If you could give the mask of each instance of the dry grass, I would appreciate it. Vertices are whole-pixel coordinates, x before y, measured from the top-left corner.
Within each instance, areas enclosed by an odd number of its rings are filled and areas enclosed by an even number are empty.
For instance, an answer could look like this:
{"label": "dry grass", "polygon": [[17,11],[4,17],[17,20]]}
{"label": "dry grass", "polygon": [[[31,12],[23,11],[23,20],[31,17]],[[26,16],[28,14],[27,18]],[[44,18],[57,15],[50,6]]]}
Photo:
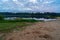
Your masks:
{"label": "dry grass", "polygon": [[24,30],[20,31],[14,31],[11,33],[6,34],[4,39],[7,40],[60,40],[60,35],[59,37],[60,33],[60,30],[59,32],[60,28],[60,22],[58,21],[52,21],[50,22],[39,22],[34,24],[30,26],[27,26]]}

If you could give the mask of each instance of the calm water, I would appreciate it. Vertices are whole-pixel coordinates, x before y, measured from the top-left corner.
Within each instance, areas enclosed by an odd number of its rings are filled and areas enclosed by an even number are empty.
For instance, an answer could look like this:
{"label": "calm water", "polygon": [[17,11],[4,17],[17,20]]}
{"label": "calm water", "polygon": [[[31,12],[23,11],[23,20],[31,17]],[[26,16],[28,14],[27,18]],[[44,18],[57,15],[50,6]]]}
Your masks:
{"label": "calm water", "polygon": [[[21,18],[24,19],[30,19],[39,20],[48,21],[52,21],[57,19],[51,19],[39,18]],[[3,19],[7,20],[15,20],[17,18],[15,17],[10,17],[6,18]]]}

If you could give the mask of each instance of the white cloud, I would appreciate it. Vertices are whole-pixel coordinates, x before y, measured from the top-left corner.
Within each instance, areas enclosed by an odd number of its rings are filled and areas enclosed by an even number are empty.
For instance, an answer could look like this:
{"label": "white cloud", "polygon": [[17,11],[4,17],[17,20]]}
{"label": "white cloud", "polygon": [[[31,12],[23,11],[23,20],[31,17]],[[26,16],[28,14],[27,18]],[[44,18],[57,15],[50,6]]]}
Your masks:
{"label": "white cloud", "polygon": [[[26,0],[24,2],[21,2],[22,0],[19,1],[19,0],[2,0],[2,2],[0,4],[3,3],[4,6],[4,3],[3,2],[7,3],[5,5],[8,6],[8,5],[11,5],[12,6],[6,7],[2,9],[14,9],[15,10],[16,9],[16,10],[19,10],[19,11],[22,10],[23,11],[23,10],[31,10],[34,11],[34,10],[37,10],[37,11],[53,11],[54,9],[57,9],[53,7],[51,7],[50,5],[51,5],[51,3],[53,3],[55,0],[39,0],[40,2],[38,2],[38,0]],[[2,8],[2,6],[0,5],[1,7]],[[27,5],[29,5],[28,7]],[[27,3],[29,3],[27,4]],[[10,2],[10,3],[9,3]],[[31,5],[30,4],[31,4]],[[49,5],[49,6],[48,5]],[[50,6],[50,7],[49,7]],[[56,7],[56,6],[55,7]]]}
{"label": "white cloud", "polygon": [[40,0],[40,2],[43,2],[43,0]]}
{"label": "white cloud", "polygon": [[24,7],[23,6],[25,5],[17,0],[13,0],[13,1],[16,5]]}
{"label": "white cloud", "polygon": [[24,7],[26,8],[20,8],[16,10],[23,11],[29,11],[32,10],[30,11],[34,10],[28,7]]}
{"label": "white cloud", "polygon": [[24,8],[24,10],[33,10],[30,8]]}
{"label": "white cloud", "polygon": [[47,2],[43,2],[43,4],[49,4],[55,2],[53,1],[45,1]]}
{"label": "white cloud", "polygon": [[35,10],[35,9],[39,9],[41,7],[35,6],[31,6],[31,8]]}
{"label": "white cloud", "polygon": [[37,3],[37,0],[29,0],[29,2],[33,3]]}
{"label": "white cloud", "polygon": [[2,2],[6,2],[10,0],[2,0]]}

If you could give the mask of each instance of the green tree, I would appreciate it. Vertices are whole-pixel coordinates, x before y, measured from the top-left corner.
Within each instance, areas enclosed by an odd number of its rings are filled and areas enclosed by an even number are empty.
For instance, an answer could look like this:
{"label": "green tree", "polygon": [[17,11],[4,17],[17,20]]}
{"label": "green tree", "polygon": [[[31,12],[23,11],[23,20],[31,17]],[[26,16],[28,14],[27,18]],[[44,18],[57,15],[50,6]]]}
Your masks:
{"label": "green tree", "polygon": [[0,20],[3,20],[4,18],[1,14],[0,16]]}

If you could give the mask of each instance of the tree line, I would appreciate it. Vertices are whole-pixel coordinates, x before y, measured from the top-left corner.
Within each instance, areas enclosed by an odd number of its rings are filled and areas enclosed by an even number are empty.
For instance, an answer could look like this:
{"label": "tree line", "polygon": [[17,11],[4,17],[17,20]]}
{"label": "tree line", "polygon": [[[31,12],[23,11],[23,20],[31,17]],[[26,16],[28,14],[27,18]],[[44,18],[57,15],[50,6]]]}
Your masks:
{"label": "tree line", "polygon": [[27,18],[48,18],[46,19],[51,18],[53,18],[60,17],[60,13],[48,12],[41,13],[39,12],[33,13],[35,12],[30,13],[24,12],[26,13],[19,13],[21,12],[16,13],[8,12],[0,12],[0,19],[2,19],[4,17],[2,16],[7,17],[14,17]]}

